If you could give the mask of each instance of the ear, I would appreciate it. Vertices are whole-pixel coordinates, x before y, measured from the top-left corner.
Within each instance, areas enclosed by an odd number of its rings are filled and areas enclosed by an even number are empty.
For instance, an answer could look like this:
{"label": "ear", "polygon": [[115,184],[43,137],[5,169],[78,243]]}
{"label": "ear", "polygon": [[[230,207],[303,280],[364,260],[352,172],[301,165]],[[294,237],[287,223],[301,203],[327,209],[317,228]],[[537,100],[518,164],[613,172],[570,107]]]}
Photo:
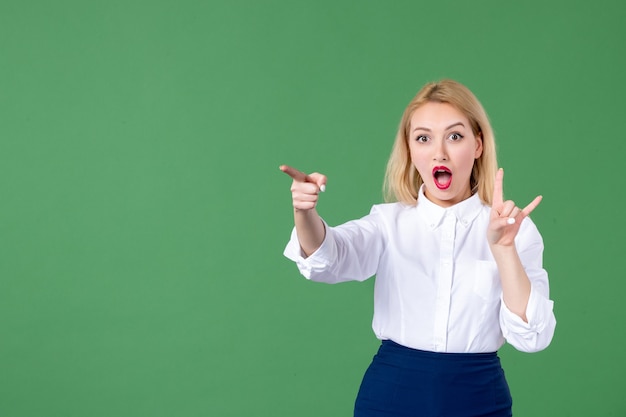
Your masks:
{"label": "ear", "polygon": [[475,155],[475,159],[477,159],[482,155],[483,149],[482,133],[479,133],[479,134],[475,136],[476,144]]}

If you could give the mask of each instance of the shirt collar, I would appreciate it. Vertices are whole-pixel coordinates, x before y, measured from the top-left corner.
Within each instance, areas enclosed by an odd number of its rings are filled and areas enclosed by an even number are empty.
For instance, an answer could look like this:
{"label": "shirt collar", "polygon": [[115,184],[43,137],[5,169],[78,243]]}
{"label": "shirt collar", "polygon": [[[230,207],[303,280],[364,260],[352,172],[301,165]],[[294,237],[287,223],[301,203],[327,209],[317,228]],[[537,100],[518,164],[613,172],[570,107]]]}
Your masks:
{"label": "shirt collar", "polygon": [[446,216],[453,215],[457,218],[458,222],[468,228],[479,213],[484,205],[476,193],[470,197],[448,208],[444,208],[430,201],[424,194],[422,185],[419,190],[417,209],[425,218],[431,228],[434,229],[438,227]]}

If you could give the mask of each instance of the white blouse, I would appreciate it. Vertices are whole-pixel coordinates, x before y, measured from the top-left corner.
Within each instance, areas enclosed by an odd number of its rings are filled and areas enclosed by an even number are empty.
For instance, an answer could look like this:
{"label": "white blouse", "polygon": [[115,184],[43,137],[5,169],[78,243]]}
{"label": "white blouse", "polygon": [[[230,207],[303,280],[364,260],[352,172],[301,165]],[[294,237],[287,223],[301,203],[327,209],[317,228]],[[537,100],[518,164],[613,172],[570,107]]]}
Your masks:
{"label": "white blouse", "polygon": [[304,258],[294,229],[284,254],[296,263],[301,273],[310,280],[328,283],[335,283],[353,280],[362,281],[376,274],[373,325],[374,334],[381,340],[390,339],[405,346],[428,351],[460,353],[495,352],[506,340],[518,350],[529,352],[539,351],[548,346],[553,336],[556,322],[553,312],[553,303],[550,299],[547,273],[542,266],[543,241],[534,223],[528,217],[523,221],[515,241],[517,250],[531,283],[531,292],[526,313],[528,324],[508,309],[503,301],[498,270],[486,239],[490,208],[482,203],[477,194],[449,208],[443,208],[429,201],[420,190],[418,204],[411,206],[398,203],[374,205],[369,215],[336,227],[326,226],[326,237],[320,248],[308,258]]}

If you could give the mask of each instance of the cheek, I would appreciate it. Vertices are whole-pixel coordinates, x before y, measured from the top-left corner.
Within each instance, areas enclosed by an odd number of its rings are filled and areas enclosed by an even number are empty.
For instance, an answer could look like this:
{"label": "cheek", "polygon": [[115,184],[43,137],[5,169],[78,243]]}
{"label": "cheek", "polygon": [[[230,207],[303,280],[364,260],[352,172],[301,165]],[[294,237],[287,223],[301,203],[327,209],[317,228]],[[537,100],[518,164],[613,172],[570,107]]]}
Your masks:
{"label": "cheek", "polygon": [[414,166],[419,170],[420,166],[424,166],[426,157],[424,157],[423,152],[421,155],[419,152],[415,152],[412,148],[410,154],[411,161]]}
{"label": "cheek", "polygon": [[429,161],[425,160],[424,156],[416,155],[412,155],[412,164],[417,171],[420,177],[424,180],[431,176],[430,169],[431,169]]}
{"label": "cheek", "polygon": [[462,156],[462,160],[464,161],[463,165],[465,169],[466,170],[471,172],[473,168],[476,161],[476,156],[475,151],[469,151],[469,150]]}

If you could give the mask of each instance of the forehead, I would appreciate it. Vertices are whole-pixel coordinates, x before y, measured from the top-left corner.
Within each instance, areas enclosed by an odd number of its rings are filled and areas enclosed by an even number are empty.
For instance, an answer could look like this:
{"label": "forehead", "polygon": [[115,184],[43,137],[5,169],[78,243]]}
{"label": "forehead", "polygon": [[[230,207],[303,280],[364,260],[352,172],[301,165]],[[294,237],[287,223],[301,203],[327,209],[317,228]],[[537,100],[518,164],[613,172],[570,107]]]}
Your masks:
{"label": "forehead", "polygon": [[444,129],[447,127],[460,122],[468,129],[470,126],[468,119],[463,113],[454,106],[448,103],[434,102],[427,102],[416,109],[411,116],[410,121],[410,126],[411,130],[416,128],[437,129]]}

